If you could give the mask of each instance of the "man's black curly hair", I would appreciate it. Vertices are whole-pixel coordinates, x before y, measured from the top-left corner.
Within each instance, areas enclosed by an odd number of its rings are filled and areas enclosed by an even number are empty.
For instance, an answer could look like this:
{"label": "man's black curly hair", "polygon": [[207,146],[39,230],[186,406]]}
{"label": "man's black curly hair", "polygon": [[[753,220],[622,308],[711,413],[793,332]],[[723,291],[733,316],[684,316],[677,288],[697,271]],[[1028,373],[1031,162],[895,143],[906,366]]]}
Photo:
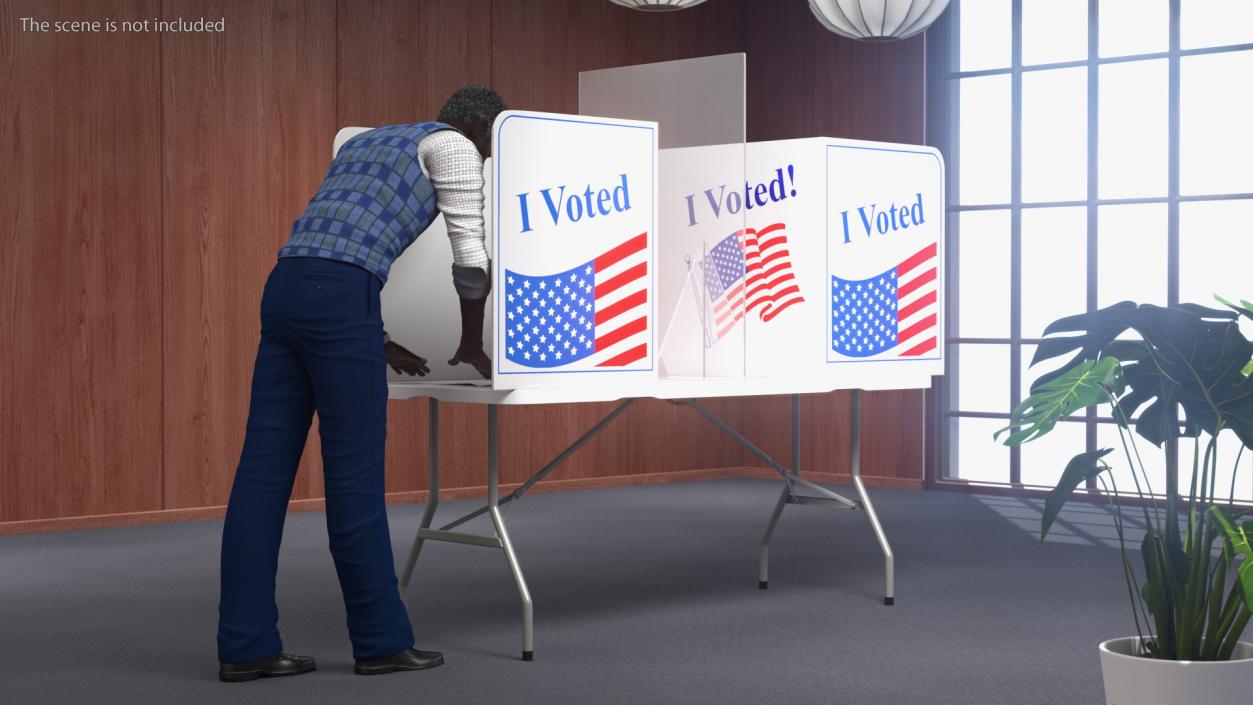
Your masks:
{"label": "man's black curly hair", "polygon": [[459,121],[465,124],[483,123],[489,130],[498,114],[508,108],[497,92],[481,85],[466,85],[454,92],[440,111],[437,120],[443,122]]}

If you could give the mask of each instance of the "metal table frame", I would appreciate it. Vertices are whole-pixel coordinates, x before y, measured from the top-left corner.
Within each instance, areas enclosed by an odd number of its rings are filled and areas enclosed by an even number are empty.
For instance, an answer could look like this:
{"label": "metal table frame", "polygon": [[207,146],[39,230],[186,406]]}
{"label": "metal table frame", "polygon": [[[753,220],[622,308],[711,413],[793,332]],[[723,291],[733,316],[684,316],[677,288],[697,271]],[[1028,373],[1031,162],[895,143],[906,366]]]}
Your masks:
{"label": "metal table frame", "polygon": [[[487,404],[487,504],[437,528],[431,528],[439,504],[440,474],[439,441],[440,401],[432,396],[429,400],[428,438],[429,495],[419,528],[416,533],[400,579],[401,594],[406,593],[424,542],[430,540],[501,549],[504,554],[522,602],[523,641],[522,660],[533,661],[534,647],[533,602],[500,508],[518,499],[627,410],[637,399],[625,399],[578,439],[536,472],[524,483],[503,498],[499,491],[499,404]],[[820,506],[864,511],[884,555],[885,569],[884,604],[894,604],[894,555],[862,481],[860,470],[860,396],[858,390],[852,390],[850,425],[850,474],[859,499],[852,500],[800,476],[800,421],[799,394],[791,394],[791,467],[785,467],[691,397],[669,401],[688,406],[781,475],[784,484],[765,529],[758,550],[758,584],[760,589],[768,588],[768,551],[771,538],[786,505]],[[484,514],[491,515],[495,536],[456,531],[457,527]],[[814,494],[800,494],[798,486]]]}

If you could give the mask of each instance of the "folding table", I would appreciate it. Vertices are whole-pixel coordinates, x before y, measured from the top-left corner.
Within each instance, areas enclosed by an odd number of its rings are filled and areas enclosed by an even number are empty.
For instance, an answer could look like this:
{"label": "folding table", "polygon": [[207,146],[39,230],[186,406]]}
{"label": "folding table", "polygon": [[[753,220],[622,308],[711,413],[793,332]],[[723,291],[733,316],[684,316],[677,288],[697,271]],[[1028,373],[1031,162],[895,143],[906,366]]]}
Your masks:
{"label": "folding table", "polygon": [[[390,399],[428,398],[428,460],[429,492],[426,506],[400,578],[401,591],[406,593],[425,540],[501,549],[521,598],[523,634],[522,660],[532,661],[534,652],[533,601],[500,509],[519,498],[620,416],[639,398],[655,398],[687,406],[781,475],[784,482],[762,536],[757,556],[759,589],[768,587],[768,551],[771,537],[786,504],[864,511],[884,556],[884,604],[894,604],[894,555],[860,475],[860,389],[852,389],[850,424],[850,472],[857,499],[847,498],[800,476],[800,394],[833,392],[829,381],[821,383],[781,379],[666,379],[650,381],[627,389],[620,385],[587,385],[579,387],[496,390],[483,386],[442,383],[390,383]],[[506,405],[601,402],[620,401],[616,407],[513,491],[502,497],[499,486],[499,406]],[[433,529],[435,515],[439,505],[440,473],[439,427],[441,402],[476,404],[486,406],[487,504]],[[705,398],[754,396],[791,395],[791,464],[785,466],[710,411],[699,400]],[[459,531],[458,527],[486,513],[492,519],[493,536]]]}

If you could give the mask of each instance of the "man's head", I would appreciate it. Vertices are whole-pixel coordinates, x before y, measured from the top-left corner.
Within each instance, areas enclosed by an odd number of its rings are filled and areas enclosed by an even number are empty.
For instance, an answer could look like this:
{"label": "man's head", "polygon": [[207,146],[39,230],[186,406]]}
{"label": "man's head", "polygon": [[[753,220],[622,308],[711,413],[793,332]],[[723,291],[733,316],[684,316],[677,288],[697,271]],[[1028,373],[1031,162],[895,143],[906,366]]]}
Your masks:
{"label": "man's head", "polygon": [[497,93],[487,87],[479,85],[466,85],[455,92],[447,101],[439,113],[437,120],[458,129],[475,144],[482,156],[487,159],[491,154],[491,136],[493,123],[498,114],[508,108]]}

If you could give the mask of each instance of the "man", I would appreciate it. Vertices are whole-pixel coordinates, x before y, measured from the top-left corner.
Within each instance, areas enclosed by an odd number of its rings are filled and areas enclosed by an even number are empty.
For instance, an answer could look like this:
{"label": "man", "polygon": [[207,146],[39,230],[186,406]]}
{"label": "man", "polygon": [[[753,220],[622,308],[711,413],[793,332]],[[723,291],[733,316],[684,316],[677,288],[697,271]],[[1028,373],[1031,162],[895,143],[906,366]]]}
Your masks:
{"label": "man", "polygon": [[387,394],[386,365],[409,374],[426,375],[426,361],[385,336],[380,315],[379,295],[393,261],[443,212],[453,252],[452,279],[460,298],[462,336],[449,364],[467,363],[487,378],[491,369],[482,341],[484,308],[490,285],[483,227],[482,160],[490,155],[492,123],[505,106],[497,94],[483,86],[467,86],[452,94],[436,121],[376,128],[348,140],[332,162],[328,175],[293,228],[266,283],[261,304],[261,337],[255,366],[246,436],[226,515],[222,541],[218,644],[221,680],[235,682],[314,671],[314,659],[286,654],[278,632],[275,587],[277,560],[287,504],[314,410],[319,417],[325,479],[326,515],[330,544],[347,611],[347,623],[358,675],[427,669],[444,663],[441,653],[417,650],[406,609],[398,590],[384,500],[384,456]]}

